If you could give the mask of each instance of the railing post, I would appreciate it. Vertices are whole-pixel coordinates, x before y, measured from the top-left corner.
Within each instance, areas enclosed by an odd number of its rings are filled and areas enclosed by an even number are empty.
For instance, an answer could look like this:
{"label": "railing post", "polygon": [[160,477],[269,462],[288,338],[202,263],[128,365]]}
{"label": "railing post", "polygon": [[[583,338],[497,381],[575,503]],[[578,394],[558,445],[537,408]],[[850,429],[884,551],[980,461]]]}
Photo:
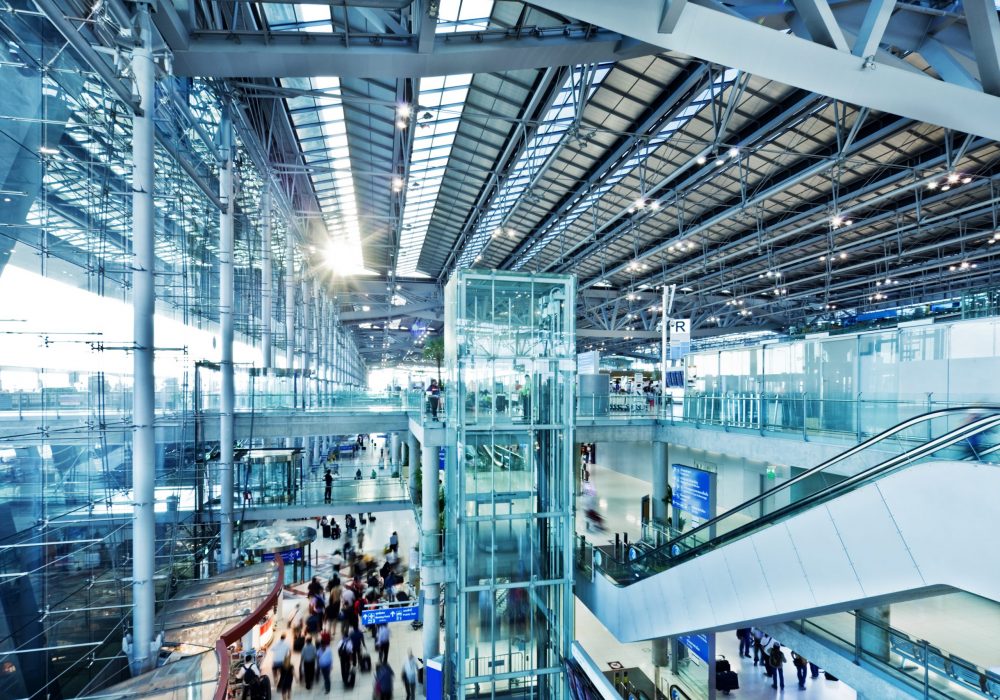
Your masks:
{"label": "railing post", "polygon": [[807,400],[806,402],[807,392],[802,392],[801,396],[802,410],[801,408],[802,428],[803,441],[808,441],[807,422]]}
{"label": "railing post", "polygon": [[924,668],[923,693],[924,700],[928,700],[929,696],[929,669],[928,646],[928,642],[925,640],[921,640],[923,651],[922,657]]}
{"label": "railing post", "polygon": [[861,442],[862,438],[861,417],[861,412],[862,392],[858,392],[855,403],[855,418],[856,438],[857,442]]}
{"label": "railing post", "polygon": [[[927,395],[926,408],[926,412],[929,413],[933,410],[932,408],[933,402],[932,398],[933,396],[933,392],[928,392]],[[932,439],[932,429],[931,425],[933,421],[929,420],[925,422],[927,426],[927,439],[928,441]]]}

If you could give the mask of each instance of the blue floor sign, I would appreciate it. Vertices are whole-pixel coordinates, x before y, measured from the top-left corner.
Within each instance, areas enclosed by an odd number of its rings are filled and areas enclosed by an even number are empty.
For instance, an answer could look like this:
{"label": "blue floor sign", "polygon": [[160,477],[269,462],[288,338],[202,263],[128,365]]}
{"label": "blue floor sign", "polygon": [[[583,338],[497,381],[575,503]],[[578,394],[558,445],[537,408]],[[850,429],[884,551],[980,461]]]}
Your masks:
{"label": "blue floor sign", "polygon": [[361,611],[361,624],[365,626],[389,623],[413,621],[418,619],[419,615],[419,608],[416,604],[407,606],[399,606],[369,609]]}

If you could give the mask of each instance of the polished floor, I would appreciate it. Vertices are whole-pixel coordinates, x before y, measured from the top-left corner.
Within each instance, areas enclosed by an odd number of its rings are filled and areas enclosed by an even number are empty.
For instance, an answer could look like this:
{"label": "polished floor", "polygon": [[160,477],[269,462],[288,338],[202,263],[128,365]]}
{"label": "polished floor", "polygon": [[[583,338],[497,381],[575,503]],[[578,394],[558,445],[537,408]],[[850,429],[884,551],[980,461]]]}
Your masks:
{"label": "polished floor", "polygon": [[[378,514],[374,522],[369,521],[358,533],[363,533],[363,551],[382,561],[383,549],[394,531],[398,533],[401,562],[407,565],[412,540],[416,535],[416,525],[412,511],[395,511]],[[358,673],[355,688],[347,690],[341,680],[339,660],[335,658],[331,676],[331,692],[325,694],[322,679],[308,690],[302,681],[297,679],[291,693],[292,698],[316,698],[369,699],[373,696],[374,680],[372,673]],[[405,698],[404,688],[400,675],[408,650],[412,650],[415,656],[422,657],[424,630],[413,630],[408,622],[391,625],[389,664],[395,673],[394,698]],[[320,539],[313,546],[318,561],[314,571],[325,583],[332,571],[332,554],[344,545],[343,535],[340,540]],[[284,609],[285,619],[279,624],[278,633],[287,629],[287,620],[294,608],[307,608],[305,597],[287,593]],[[368,448],[357,461],[369,469],[378,468],[379,448]],[[269,653],[262,667],[263,672],[271,672],[271,661]],[[377,659],[369,634],[366,640],[373,661]],[[334,644],[340,643],[339,631],[335,637]],[[281,698],[280,693],[274,692],[273,698]],[[293,657],[297,669],[298,654]],[[343,519],[337,518],[342,525]]]}
{"label": "polished floor", "polygon": [[[949,655],[964,659],[983,669],[1000,670],[1000,638],[994,633],[1000,626],[1000,605],[968,594],[957,592],[950,594],[893,604],[890,613],[890,625],[915,639],[927,640]],[[582,496],[578,502],[577,531],[596,544],[604,544],[613,541],[614,533],[628,533],[630,541],[640,535],[640,498],[652,492],[650,483],[598,466],[591,470],[596,497],[592,499],[605,521],[605,532],[587,531],[582,505],[586,500]],[[638,665],[652,678],[653,668],[648,658],[642,658],[649,645],[617,645],[614,639],[582,605],[578,605],[578,638],[587,640],[586,648],[593,658],[603,664],[620,656],[625,666]],[[769,679],[766,684],[759,680],[764,677],[737,659],[738,644],[734,633],[722,633],[717,636],[718,651],[732,661],[740,674],[740,697],[765,697],[770,690]],[[842,683],[824,682],[822,674],[815,684],[807,680],[807,688],[800,696],[831,698],[851,698],[855,694]],[[853,618],[846,614],[817,617],[815,622],[844,640],[854,640]],[[973,698],[978,695],[941,678],[936,681],[934,685],[957,697]],[[794,688],[794,669],[789,662],[787,670],[793,680],[785,686]],[[922,670],[910,664],[909,672],[918,673]],[[581,634],[581,624],[587,633]]]}

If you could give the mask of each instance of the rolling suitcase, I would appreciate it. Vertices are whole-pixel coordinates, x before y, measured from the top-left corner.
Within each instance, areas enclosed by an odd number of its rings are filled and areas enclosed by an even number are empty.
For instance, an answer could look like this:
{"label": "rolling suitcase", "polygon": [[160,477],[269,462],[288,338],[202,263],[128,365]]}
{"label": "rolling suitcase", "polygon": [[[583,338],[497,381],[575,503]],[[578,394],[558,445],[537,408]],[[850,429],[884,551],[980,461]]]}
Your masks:
{"label": "rolling suitcase", "polygon": [[350,689],[354,688],[356,681],[356,671],[352,668],[349,672],[347,678],[345,682],[345,688]]}
{"label": "rolling suitcase", "polygon": [[360,664],[360,668],[363,673],[371,672],[372,666],[371,657],[365,652],[361,657]]}
{"label": "rolling suitcase", "polygon": [[723,694],[729,694],[730,691],[739,689],[738,674],[730,670],[717,673],[716,685],[717,689],[723,692]]}

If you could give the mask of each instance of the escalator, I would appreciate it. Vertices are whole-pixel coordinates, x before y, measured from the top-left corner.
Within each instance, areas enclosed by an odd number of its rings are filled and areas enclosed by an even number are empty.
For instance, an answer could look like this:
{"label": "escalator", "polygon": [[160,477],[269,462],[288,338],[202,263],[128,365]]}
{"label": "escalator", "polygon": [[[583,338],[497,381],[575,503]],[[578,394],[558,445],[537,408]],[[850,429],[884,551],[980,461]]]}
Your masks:
{"label": "escalator", "polygon": [[985,555],[989,546],[979,539],[1000,530],[1000,465],[993,464],[1000,442],[1000,405],[943,409],[912,418],[698,526],[657,545],[636,548],[631,557],[613,558],[610,547],[596,546],[580,536],[575,549],[577,595],[621,642],[785,621],[922,597],[952,590],[962,590],[1000,602],[1000,558]]}

